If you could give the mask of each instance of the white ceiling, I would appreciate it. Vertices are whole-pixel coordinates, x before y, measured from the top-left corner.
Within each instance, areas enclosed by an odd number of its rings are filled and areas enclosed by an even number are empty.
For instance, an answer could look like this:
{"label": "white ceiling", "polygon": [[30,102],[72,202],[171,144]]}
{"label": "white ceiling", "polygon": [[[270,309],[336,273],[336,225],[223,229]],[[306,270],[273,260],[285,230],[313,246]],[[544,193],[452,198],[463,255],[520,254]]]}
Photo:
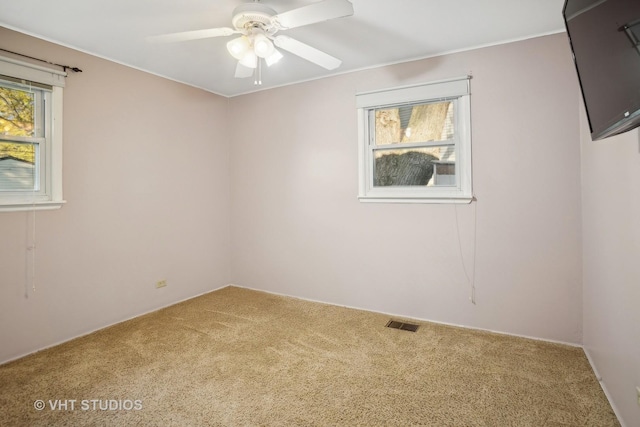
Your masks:
{"label": "white ceiling", "polygon": [[[272,67],[263,69],[263,86],[255,87],[252,79],[234,79],[236,61],[225,51],[229,36],[169,44],[151,43],[146,40],[148,36],[231,25],[231,13],[236,6],[247,1],[235,0],[0,0],[0,25],[53,42],[226,96],[230,96],[361,69],[433,56],[445,53],[533,37],[563,31],[562,8],[564,0],[351,0],[355,12],[353,16],[288,30],[286,34],[341,59],[343,63],[337,70],[329,71],[286,52],[284,58]],[[319,0],[263,0],[262,3],[280,12],[311,4]],[[81,68],[83,64],[67,64]],[[44,58],[54,62],[57,58]]]}

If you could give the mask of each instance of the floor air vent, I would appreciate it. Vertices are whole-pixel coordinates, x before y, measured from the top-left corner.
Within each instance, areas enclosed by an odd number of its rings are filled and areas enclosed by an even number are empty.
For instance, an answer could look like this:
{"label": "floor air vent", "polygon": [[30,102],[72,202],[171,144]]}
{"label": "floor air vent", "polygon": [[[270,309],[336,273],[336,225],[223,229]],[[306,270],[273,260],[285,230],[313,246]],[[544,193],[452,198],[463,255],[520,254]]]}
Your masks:
{"label": "floor air vent", "polygon": [[419,327],[419,325],[407,323],[400,322],[392,320],[390,320],[386,325],[386,327],[408,331],[412,332],[416,332]]}

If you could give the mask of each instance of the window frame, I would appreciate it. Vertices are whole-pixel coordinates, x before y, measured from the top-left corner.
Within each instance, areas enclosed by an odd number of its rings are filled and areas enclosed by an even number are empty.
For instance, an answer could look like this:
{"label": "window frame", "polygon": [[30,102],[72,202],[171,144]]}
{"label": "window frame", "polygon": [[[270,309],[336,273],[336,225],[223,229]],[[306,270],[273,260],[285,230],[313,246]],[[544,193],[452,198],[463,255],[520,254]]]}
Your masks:
{"label": "window frame", "polygon": [[[442,80],[423,84],[400,87],[356,94],[356,103],[358,115],[359,174],[359,191],[358,198],[362,202],[411,203],[469,203],[473,200],[471,161],[471,131],[469,75],[452,79]],[[415,148],[422,146],[444,146],[453,141],[456,159],[456,186],[373,186],[374,152],[380,150],[381,145],[375,145],[374,115],[376,110],[424,103],[454,101],[455,136],[453,140],[403,144],[397,144],[396,149]]]}
{"label": "window frame", "polygon": [[29,88],[30,83],[42,93],[42,122],[37,125],[43,125],[43,134],[32,137],[3,137],[3,140],[27,143],[32,140],[40,145],[36,153],[39,158],[37,163],[39,167],[35,172],[39,185],[38,190],[0,192],[0,212],[28,210],[59,209],[65,202],[62,191],[62,156],[63,136],[62,132],[63,114],[63,92],[65,72],[58,71],[5,57],[0,57],[0,79],[18,89]]}

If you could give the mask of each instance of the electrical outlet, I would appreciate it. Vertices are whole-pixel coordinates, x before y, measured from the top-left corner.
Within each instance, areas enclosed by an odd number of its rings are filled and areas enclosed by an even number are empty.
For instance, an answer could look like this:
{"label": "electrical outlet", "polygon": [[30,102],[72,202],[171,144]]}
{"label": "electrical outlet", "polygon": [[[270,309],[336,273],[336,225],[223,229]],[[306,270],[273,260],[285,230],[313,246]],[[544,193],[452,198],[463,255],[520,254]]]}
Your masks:
{"label": "electrical outlet", "polygon": [[167,281],[165,280],[159,280],[161,281],[156,282],[156,288],[162,288],[167,286]]}

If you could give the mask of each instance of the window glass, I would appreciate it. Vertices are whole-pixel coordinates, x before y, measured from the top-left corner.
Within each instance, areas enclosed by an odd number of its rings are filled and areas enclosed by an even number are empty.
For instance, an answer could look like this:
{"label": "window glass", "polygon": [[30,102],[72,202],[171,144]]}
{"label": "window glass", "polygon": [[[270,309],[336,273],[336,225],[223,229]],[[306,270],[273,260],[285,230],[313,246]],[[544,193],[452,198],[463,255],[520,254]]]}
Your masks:
{"label": "window glass", "polygon": [[376,145],[398,144],[434,141],[443,141],[452,139],[454,134],[453,101],[438,102],[378,109],[375,112],[375,137]]}
{"label": "window glass", "polygon": [[0,191],[32,191],[37,190],[37,183],[35,177],[35,171],[36,145],[32,144],[0,142]]}
{"label": "window glass", "polygon": [[35,136],[35,93],[5,86],[0,84],[0,135],[21,136],[26,137]]}
{"label": "window glass", "polygon": [[[453,144],[444,146],[434,146],[425,148],[405,149],[388,149],[374,150],[374,186],[423,186],[446,185],[455,185],[455,152]],[[449,180],[434,180],[434,174],[446,174],[451,176]],[[441,163],[441,159],[447,159]]]}
{"label": "window glass", "polygon": [[36,125],[36,120],[41,118],[36,109],[36,101],[38,89],[34,91],[19,89],[7,83],[0,83],[0,192],[25,191],[38,191],[39,184],[36,179],[38,142],[32,139],[43,127]]}

